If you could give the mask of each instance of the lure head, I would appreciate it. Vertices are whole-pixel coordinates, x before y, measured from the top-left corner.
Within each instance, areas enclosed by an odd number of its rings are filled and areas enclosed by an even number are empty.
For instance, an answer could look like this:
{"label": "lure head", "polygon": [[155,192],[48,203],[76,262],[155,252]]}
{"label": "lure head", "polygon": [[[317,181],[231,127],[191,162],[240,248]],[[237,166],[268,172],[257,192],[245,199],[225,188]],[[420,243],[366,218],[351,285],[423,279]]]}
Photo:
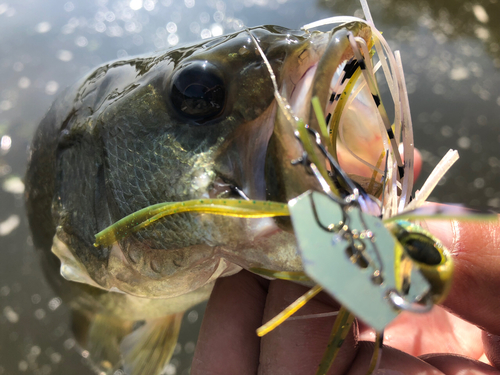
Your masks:
{"label": "lure head", "polygon": [[446,297],[450,289],[452,280],[454,266],[450,253],[444,246],[441,241],[421,227],[408,221],[398,220],[385,225],[397,239],[404,249],[404,256],[419,270],[431,286],[430,293],[433,303],[441,303]]}
{"label": "lure head", "polygon": [[[279,111],[269,70],[249,33],[256,39],[271,66],[281,94],[295,106],[297,113],[308,113],[311,82],[310,72],[315,69],[333,33],[294,31],[274,26],[266,26],[243,31],[178,49],[106,64],[98,68],[70,88],[55,102],[38,129],[33,142],[26,180],[26,195],[28,214],[36,246],[44,249],[51,248],[62,262],[61,272],[68,279],[144,297],[177,296],[203,286],[222,274],[253,267],[292,271],[302,270],[293,234],[279,229],[272,219],[249,219],[224,217],[207,214],[182,213],[164,218],[110,246],[94,246],[95,234],[124,217],[152,204],[204,198],[242,199],[243,194],[252,199],[270,199],[282,181],[287,187],[299,182],[302,191],[318,185],[314,180],[303,184],[303,173],[284,176],[278,180],[266,177],[265,168],[271,166],[276,174],[285,169],[298,148],[296,138],[288,139],[289,129],[281,134],[275,130],[282,121],[283,112]],[[285,144],[290,142],[290,152],[277,163],[274,153],[281,151],[269,144],[281,136]],[[305,96],[293,96],[304,89]],[[278,194],[287,198],[288,192]]]}

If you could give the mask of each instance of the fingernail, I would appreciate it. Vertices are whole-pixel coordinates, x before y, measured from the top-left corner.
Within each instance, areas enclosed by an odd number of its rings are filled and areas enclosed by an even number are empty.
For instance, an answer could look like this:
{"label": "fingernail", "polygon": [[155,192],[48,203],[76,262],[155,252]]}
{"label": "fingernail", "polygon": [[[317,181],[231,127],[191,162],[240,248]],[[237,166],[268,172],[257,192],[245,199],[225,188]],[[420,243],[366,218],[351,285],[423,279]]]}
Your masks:
{"label": "fingernail", "polygon": [[442,243],[447,249],[452,249],[453,245],[458,234],[456,226],[454,225],[454,221],[446,220],[427,220],[421,222],[420,226],[429,232],[442,242]]}

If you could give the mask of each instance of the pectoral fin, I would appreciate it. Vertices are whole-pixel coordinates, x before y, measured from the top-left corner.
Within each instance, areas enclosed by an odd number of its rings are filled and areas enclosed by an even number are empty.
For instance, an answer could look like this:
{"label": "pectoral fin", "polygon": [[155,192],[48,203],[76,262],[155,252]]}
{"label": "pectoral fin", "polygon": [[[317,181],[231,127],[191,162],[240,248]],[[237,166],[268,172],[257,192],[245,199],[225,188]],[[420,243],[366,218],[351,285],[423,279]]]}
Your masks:
{"label": "pectoral fin", "polygon": [[184,313],[182,312],[153,320],[149,320],[145,324],[128,335],[121,341],[120,348],[122,353],[124,370],[130,375],[158,375],[169,361],[176,345],[181,324],[182,318]]}
{"label": "pectoral fin", "polygon": [[108,374],[121,367],[122,362],[120,344],[125,336],[131,332],[133,327],[133,322],[101,314],[89,314],[76,310],[72,310],[72,329],[75,336],[80,345],[88,351],[90,355],[89,359],[102,370],[105,370]]}

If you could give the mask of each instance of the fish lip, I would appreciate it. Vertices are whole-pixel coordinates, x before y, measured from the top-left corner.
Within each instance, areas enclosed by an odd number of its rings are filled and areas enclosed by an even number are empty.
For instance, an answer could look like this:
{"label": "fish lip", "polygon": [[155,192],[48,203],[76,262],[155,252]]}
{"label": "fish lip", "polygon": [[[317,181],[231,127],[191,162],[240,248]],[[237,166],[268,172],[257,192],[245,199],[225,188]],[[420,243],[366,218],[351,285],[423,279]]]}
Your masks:
{"label": "fish lip", "polygon": [[[291,107],[293,114],[298,117],[306,119],[307,111],[309,107],[314,82],[313,79],[317,70],[318,65],[322,58],[332,37],[332,31],[319,33],[312,33],[309,39],[307,49],[307,54],[306,58],[310,60],[303,63],[304,57],[299,56],[300,61],[299,65],[306,64],[302,67],[303,71],[298,80],[294,82],[293,79],[294,72],[289,72],[289,79],[293,86],[291,90],[287,90],[286,84],[281,87],[280,94],[286,98]],[[302,101],[297,99],[305,99]]]}
{"label": "fish lip", "polygon": [[312,69],[316,67],[317,69],[317,62],[316,62],[308,68],[306,70],[302,75],[298,82],[296,83],[294,88],[293,88],[291,93],[290,94],[290,98],[292,98],[293,97],[295,92],[296,92],[297,86],[300,82],[300,81],[304,79],[305,75]]}
{"label": "fish lip", "polygon": [[[317,71],[319,61],[322,57],[331,38],[331,33],[313,33],[307,41],[295,55],[293,60],[286,62],[281,75],[282,79],[278,92],[284,102],[290,106],[290,110],[285,110],[279,105],[274,120],[274,127],[266,155],[266,199],[285,203],[310,189],[317,190],[321,188],[315,179],[304,171],[302,166],[293,166],[290,162],[303,156],[304,151],[295,133],[296,127],[293,123],[293,118],[307,119],[310,108],[310,99],[312,95],[313,79]],[[287,232],[292,231],[291,224],[282,218],[278,218],[279,225]]]}

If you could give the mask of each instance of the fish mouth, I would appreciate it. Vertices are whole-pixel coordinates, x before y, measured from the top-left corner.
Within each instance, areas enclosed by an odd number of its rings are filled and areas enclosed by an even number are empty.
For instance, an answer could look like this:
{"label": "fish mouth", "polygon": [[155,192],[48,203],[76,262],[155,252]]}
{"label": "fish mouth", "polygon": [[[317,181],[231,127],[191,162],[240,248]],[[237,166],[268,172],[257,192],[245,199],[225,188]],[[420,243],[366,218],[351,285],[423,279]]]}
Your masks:
{"label": "fish mouth", "polygon": [[[297,119],[301,119],[313,130],[321,134],[317,117],[312,107],[311,98],[317,97],[325,115],[329,117],[327,110],[338,78],[338,73],[354,55],[347,36],[351,33],[356,37],[362,37],[368,45],[372,34],[370,27],[359,22],[351,22],[339,26],[327,33],[311,32],[309,47],[300,54],[301,60],[297,67],[292,67],[283,82],[279,92],[289,105],[290,109],[278,108],[266,156],[266,181],[267,199],[282,202],[287,202],[308,190],[324,191],[316,178],[303,166],[292,162],[300,159],[304,154],[304,150],[296,135],[297,125]],[[317,157],[321,160],[325,160],[325,156],[316,148]],[[290,225],[285,225],[286,230],[291,231]],[[277,222],[284,222],[288,221],[280,218]]]}

